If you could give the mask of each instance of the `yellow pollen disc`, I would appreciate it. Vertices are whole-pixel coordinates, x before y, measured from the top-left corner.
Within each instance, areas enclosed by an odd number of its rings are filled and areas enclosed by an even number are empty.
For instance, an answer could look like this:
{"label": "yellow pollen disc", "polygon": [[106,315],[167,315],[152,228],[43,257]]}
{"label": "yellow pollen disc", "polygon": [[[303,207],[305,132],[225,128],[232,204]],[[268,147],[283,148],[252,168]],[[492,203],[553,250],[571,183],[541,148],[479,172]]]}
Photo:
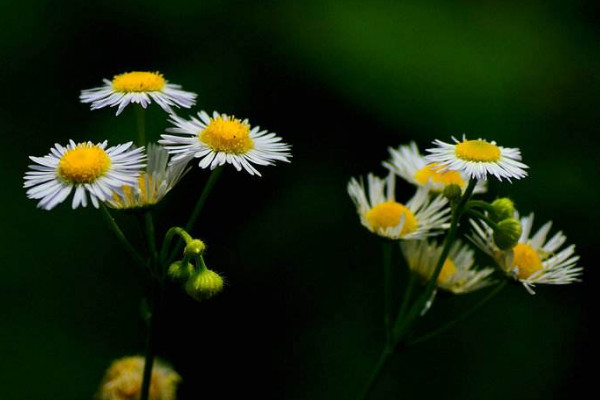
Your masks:
{"label": "yellow pollen disc", "polygon": [[499,160],[501,156],[500,149],[495,144],[480,140],[466,140],[457,144],[455,148],[455,153],[458,158],[466,161],[483,162],[494,162]]}
{"label": "yellow pollen disc", "polygon": [[69,182],[78,184],[85,183],[91,183],[105,174],[111,166],[110,158],[104,150],[98,146],[85,143],[77,145],[75,148],[66,151],[59,161],[58,169],[58,173],[60,177]]}
{"label": "yellow pollen disc", "polygon": [[246,123],[233,117],[218,117],[215,119],[210,118],[210,123],[199,135],[199,140],[214,150],[227,153],[238,154],[243,154],[254,148],[253,140],[250,137],[250,126]]}
{"label": "yellow pollen disc", "polygon": [[139,196],[134,195],[133,187],[129,186],[122,186],[122,197],[116,193],[113,196],[113,200],[123,206],[132,205],[141,207],[156,204],[157,200],[156,198],[157,192],[157,187],[154,188],[151,193],[148,193],[147,180],[149,184],[152,180],[152,174],[141,173],[138,179]]}
{"label": "yellow pollen disc", "polygon": [[542,261],[536,250],[531,245],[519,243],[513,249],[513,255],[514,253],[512,268],[518,267],[518,279],[526,279],[533,274],[543,268]]}
{"label": "yellow pollen disc", "polygon": [[142,92],[159,91],[163,89],[166,83],[161,73],[155,72],[147,72],[135,71],[114,76],[112,83],[113,89],[118,92]]}
{"label": "yellow pollen disc", "polygon": [[453,261],[449,258],[447,258],[443,265],[442,269],[437,279],[437,283],[439,284],[443,284],[448,282],[454,275],[457,271],[457,268]]}
{"label": "yellow pollen disc", "polygon": [[450,170],[442,172],[439,167],[437,167],[438,163],[432,163],[422,168],[415,173],[415,178],[420,185],[424,185],[430,182],[441,184],[445,186],[455,184],[462,188],[464,187],[465,183],[461,176],[459,172]]}
{"label": "yellow pollen disc", "polygon": [[405,206],[399,203],[393,201],[389,201],[377,205],[369,210],[366,214],[365,217],[372,229],[383,229],[398,226],[403,215],[404,217],[404,224],[400,234],[405,235],[412,232],[417,228],[418,224],[417,220],[413,213]]}

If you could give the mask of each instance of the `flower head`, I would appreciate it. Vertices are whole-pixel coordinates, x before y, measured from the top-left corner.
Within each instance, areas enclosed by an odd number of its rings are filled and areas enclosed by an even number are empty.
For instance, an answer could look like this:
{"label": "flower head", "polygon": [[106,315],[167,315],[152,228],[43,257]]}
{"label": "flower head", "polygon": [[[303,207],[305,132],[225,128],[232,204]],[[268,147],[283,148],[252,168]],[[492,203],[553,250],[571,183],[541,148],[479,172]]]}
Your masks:
{"label": "flower head", "polygon": [[158,72],[134,71],[113,76],[113,81],[103,79],[104,86],[82,91],[80,97],[81,103],[91,103],[91,110],[103,108],[107,106],[113,107],[118,106],[116,114],[119,115],[129,103],[139,104],[144,108],[154,101],[166,112],[172,112],[171,106],[189,108],[195,103],[196,94],[182,90],[180,85],[171,84]]}
{"label": "flower head", "polygon": [[75,143],[72,139],[66,147],[56,143],[47,156],[29,158],[37,164],[29,165],[30,171],[26,172],[24,186],[27,190],[28,197],[32,199],[39,199],[38,207],[49,210],[65,200],[74,189],[72,208],[87,205],[87,195],[95,207],[99,207],[99,201],[104,202],[112,197],[115,191],[119,192],[123,186],[130,186],[136,184],[140,170],[144,167],[145,156],[143,152],[143,148],[131,149],[132,142],[127,143],[107,148],[107,141],[97,144],[90,142]]}
{"label": "flower head", "polygon": [[167,151],[162,146],[150,143],[147,147],[147,164],[146,171],[140,174],[136,183],[132,186],[123,186],[120,192],[115,192],[107,203],[110,207],[118,209],[125,209],[144,208],[155,204],[162,200],[167,193],[176,185],[190,168],[186,168],[186,163],[176,163],[169,166],[169,156]]}
{"label": "flower head", "polygon": [[[130,356],[114,361],[107,370],[98,392],[97,397],[98,400],[131,400],[140,398],[143,376],[143,372],[145,361],[143,357],[137,356]],[[181,381],[181,377],[169,366],[163,362],[155,359],[153,365],[149,391],[149,400],[175,400],[177,387]]]}
{"label": "flower head", "polygon": [[[463,192],[468,184],[469,176],[464,172],[454,171],[445,169],[436,163],[432,163],[427,160],[425,156],[421,154],[415,142],[412,142],[408,145],[401,145],[396,149],[388,148],[391,158],[382,164],[392,172],[401,177],[411,184],[418,186],[428,186],[432,191],[440,193],[447,187],[454,184],[461,188]],[[485,181],[478,181],[473,193],[482,193],[487,190]]]}
{"label": "flower head", "polygon": [[355,204],[362,224],[373,233],[392,239],[420,239],[440,233],[442,229],[446,229],[450,210],[444,197],[440,196],[430,200],[427,187],[419,188],[413,198],[405,204],[400,203],[395,200],[395,179],[393,174],[389,174],[387,180],[381,179],[369,173],[367,180],[367,189],[362,182],[352,178],[348,185],[348,192]]}
{"label": "flower head", "polygon": [[489,174],[500,180],[505,177],[509,182],[511,178],[520,179],[527,175],[527,166],[521,162],[521,154],[518,148],[506,148],[499,146],[494,142],[489,142],[482,139],[468,140],[464,136],[461,142],[454,138],[454,144],[449,144],[435,139],[436,148],[426,149],[430,154],[426,156],[427,161],[438,164],[442,171],[456,171],[464,173],[472,179],[485,180]]}
{"label": "flower head", "polygon": [[[466,245],[457,240],[452,246],[448,256],[437,279],[437,287],[455,294],[459,294],[468,293],[482,288],[492,283],[492,281],[489,277],[494,272],[493,268],[475,269],[474,251]],[[443,247],[425,240],[420,241],[402,241],[400,244],[402,251],[410,269],[421,277],[422,280],[426,281],[430,279],[434,272],[443,249]]]}
{"label": "flower head", "polygon": [[547,236],[553,223],[548,222],[542,226],[534,236],[530,237],[534,216],[533,212],[529,215],[520,219],[522,232],[516,246],[506,251],[501,250],[495,243],[493,237],[493,230],[487,226],[471,221],[475,233],[470,238],[474,244],[492,257],[503,272],[521,282],[530,293],[534,294],[533,287],[537,284],[569,284],[578,281],[583,269],[576,264],[580,257],[575,254],[575,246],[571,245],[559,251],[560,247],[565,243],[566,237],[561,231],[557,232],[551,239],[547,240]]}
{"label": "flower head", "polygon": [[159,142],[165,146],[173,157],[173,162],[179,162],[193,158],[200,158],[199,167],[212,169],[226,163],[231,164],[240,172],[242,168],[252,175],[261,175],[252,164],[263,165],[273,165],[275,161],[289,162],[290,155],[290,146],[282,142],[280,137],[258,127],[251,127],[248,120],[240,120],[228,115],[215,112],[211,118],[205,111],[198,112],[198,118],[192,117],[189,121],[174,115],[170,115],[170,120],[175,126],[166,130],[179,135],[172,135],[163,134]]}

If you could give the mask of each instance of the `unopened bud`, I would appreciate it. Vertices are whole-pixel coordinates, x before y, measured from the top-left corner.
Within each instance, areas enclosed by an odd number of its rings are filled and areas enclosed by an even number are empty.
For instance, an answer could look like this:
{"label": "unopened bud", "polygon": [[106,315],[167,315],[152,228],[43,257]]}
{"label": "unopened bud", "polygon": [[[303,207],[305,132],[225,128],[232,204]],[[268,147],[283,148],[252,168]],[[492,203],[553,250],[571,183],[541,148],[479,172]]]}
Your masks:
{"label": "unopened bud", "polygon": [[493,235],[494,241],[498,247],[502,250],[509,250],[516,246],[521,235],[522,231],[521,222],[513,218],[509,218],[503,220],[498,223]]}
{"label": "unopened bud", "polygon": [[184,255],[192,257],[193,256],[204,254],[203,253],[206,247],[203,241],[202,241],[198,239],[193,239],[188,242],[185,247],[184,251]]}
{"label": "unopened bud", "polygon": [[512,200],[508,198],[500,198],[495,200],[495,201],[491,203],[493,210],[490,214],[490,218],[495,222],[499,222],[506,219],[512,218],[514,214],[514,204]]}
{"label": "unopened bud", "polygon": [[169,266],[167,273],[170,278],[177,281],[184,281],[188,279],[194,272],[194,267],[191,263],[187,263],[184,266],[182,261],[176,261]]}
{"label": "unopened bud", "polygon": [[454,201],[459,199],[461,195],[462,191],[459,185],[455,184],[446,185],[443,191],[443,195],[451,201]]}
{"label": "unopened bud", "polygon": [[220,275],[213,271],[208,269],[204,269],[193,274],[188,280],[185,286],[185,290],[190,296],[199,301],[212,297],[220,292],[223,288],[223,279]]}

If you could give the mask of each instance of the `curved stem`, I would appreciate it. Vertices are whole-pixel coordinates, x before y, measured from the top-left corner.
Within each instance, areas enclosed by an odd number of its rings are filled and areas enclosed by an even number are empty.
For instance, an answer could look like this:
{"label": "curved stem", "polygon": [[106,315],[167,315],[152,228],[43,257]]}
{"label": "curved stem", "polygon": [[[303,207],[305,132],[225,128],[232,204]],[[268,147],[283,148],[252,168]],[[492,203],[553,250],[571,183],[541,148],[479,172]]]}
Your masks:
{"label": "curved stem", "polygon": [[483,213],[470,209],[466,211],[466,214],[478,218],[482,220],[491,228],[495,230],[499,229],[498,228],[498,225]]}
{"label": "curved stem", "polygon": [[422,336],[412,340],[409,340],[406,344],[410,346],[427,341],[445,332],[450,329],[456,324],[466,319],[477,311],[498,294],[506,286],[507,280],[505,279],[494,287],[491,291],[472,307],[456,318],[450,321],[438,328]]}
{"label": "curved stem", "polygon": [[116,236],[133,259],[133,260],[143,268],[147,267],[144,259],[135,249],[128,240],[112,216],[105,205],[101,203],[100,208],[105,219],[108,223],[110,228],[112,229]]}
{"label": "curved stem", "polygon": [[471,200],[466,204],[465,209],[468,210],[475,208],[481,208],[489,212],[493,212],[494,211],[494,207],[489,203],[485,201],[479,200]]}
{"label": "curved stem", "polygon": [[160,259],[162,263],[166,262],[168,250],[173,238],[176,234],[180,236],[186,243],[192,240],[192,238],[183,228],[179,227],[171,227],[165,235],[161,248],[160,255]]}

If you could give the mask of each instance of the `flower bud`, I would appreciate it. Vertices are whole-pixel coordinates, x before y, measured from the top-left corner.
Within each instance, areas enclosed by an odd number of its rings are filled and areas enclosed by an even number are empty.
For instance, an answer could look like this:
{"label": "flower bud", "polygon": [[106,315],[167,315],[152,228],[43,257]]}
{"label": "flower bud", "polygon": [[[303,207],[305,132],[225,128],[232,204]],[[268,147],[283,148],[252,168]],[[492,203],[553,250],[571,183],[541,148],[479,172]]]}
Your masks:
{"label": "flower bud", "polygon": [[448,200],[453,201],[458,200],[460,197],[462,192],[460,187],[456,184],[451,184],[444,187],[443,194]]}
{"label": "flower bud", "polygon": [[191,263],[186,263],[186,265],[183,265],[183,261],[176,261],[169,266],[167,273],[170,278],[177,281],[185,281],[193,274],[195,269]]}
{"label": "flower bud", "polygon": [[513,218],[509,218],[503,220],[498,223],[493,235],[494,241],[498,247],[502,250],[509,250],[516,246],[521,235],[522,231],[521,222]]}
{"label": "flower bud", "polygon": [[499,222],[506,219],[512,218],[514,214],[514,205],[513,201],[508,198],[500,198],[491,203],[493,210],[490,214],[490,218],[495,222]]}
{"label": "flower bud", "polygon": [[199,301],[212,297],[221,291],[223,287],[223,278],[215,272],[206,268],[193,274],[188,280],[185,286],[185,290],[190,296]]}
{"label": "flower bud", "polygon": [[184,255],[192,257],[192,256],[201,255],[204,251],[206,247],[203,241],[202,241],[198,239],[193,239],[188,242],[187,243],[184,250]]}

